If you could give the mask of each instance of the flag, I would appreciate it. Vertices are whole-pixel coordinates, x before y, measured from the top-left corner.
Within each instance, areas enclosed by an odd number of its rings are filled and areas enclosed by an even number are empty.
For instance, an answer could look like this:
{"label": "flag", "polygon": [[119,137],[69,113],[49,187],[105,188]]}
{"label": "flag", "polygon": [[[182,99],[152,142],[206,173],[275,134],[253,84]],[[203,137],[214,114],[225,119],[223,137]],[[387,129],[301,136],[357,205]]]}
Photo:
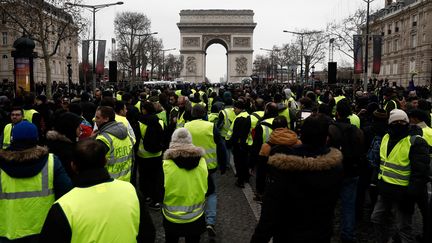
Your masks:
{"label": "flag", "polygon": [[377,74],[381,73],[380,72],[381,64],[382,46],[382,35],[374,35],[373,38],[373,68],[372,73]]}
{"label": "flag", "polygon": [[84,73],[86,73],[89,69],[89,40],[83,40],[82,43],[82,68]]}
{"label": "flag", "polygon": [[363,71],[363,53],[362,49],[363,45],[362,36],[360,35],[354,35],[353,38],[354,44],[353,42],[354,50],[354,73],[357,74],[361,74]]}
{"label": "flag", "polygon": [[98,47],[97,58],[96,73],[99,74],[103,74],[104,72],[105,50],[106,44],[106,40],[101,40],[99,41],[98,42]]}

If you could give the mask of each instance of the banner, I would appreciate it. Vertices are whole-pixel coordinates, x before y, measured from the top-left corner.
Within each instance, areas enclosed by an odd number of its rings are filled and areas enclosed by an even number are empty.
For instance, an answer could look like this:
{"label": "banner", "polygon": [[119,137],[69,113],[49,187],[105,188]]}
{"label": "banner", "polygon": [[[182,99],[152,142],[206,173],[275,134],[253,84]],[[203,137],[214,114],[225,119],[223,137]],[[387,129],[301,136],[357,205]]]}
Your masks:
{"label": "banner", "polygon": [[84,73],[88,73],[87,72],[89,69],[89,40],[83,40],[82,43],[82,68]]}
{"label": "banner", "polygon": [[105,49],[106,45],[106,40],[102,40],[98,41],[98,47],[97,58],[96,73],[99,74],[104,74]]}
{"label": "banner", "polygon": [[363,52],[362,48],[363,44],[362,37],[361,35],[354,35],[353,37],[354,61],[354,74],[361,74],[363,71]]}
{"label": "banner", "polygon": [[374,35],[373,38],[373,68],[372,73],[375,74],[379,74],[380,72],[381,64],[382,46],[382,35]]}

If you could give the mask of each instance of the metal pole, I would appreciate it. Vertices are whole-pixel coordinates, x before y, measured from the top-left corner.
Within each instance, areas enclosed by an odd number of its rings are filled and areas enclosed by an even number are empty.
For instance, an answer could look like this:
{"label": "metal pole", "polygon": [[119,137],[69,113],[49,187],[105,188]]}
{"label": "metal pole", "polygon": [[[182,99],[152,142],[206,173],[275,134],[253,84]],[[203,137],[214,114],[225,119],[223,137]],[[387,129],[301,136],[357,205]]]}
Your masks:
{"label": "metal pole", "polygon": [[366,0],[367,4],[366,29],[366,33],[365,48],[365,52],[364,71],[364,81],[363,83],[364,87],[364,91],[367,91],[368,85],[368,81],[367,77],[368,73],[368,61],[369,37],[369,14],[370,4],[371,0]]}
{"label": "metal pole", "polygon": [[165,51],[166,50],[162,50],[163,55],[162,60],[162,75],[161,80],[164,79],[165,79],[164,73],[165,69],[164,62],[165,53],[164,55]]}
{"label": "metal pole", "polygon": [[96,36],[95,19],[96,9],[97,8],[93,7],[93,72],[92,79],[93,77],[92,84],[92,91],[93,93],[96,88],[96,49],[95,51],[96,45]]}
{"label": "metal pole", "polygon": [[302,33],[301,36],[301,51],[300,56],[301,60],[300,64],[301,68],[300,77],[301,85],[305,84],[304,83],[303,76],[303,47],[304,49],[303,44],[303,39],[304,35]]}

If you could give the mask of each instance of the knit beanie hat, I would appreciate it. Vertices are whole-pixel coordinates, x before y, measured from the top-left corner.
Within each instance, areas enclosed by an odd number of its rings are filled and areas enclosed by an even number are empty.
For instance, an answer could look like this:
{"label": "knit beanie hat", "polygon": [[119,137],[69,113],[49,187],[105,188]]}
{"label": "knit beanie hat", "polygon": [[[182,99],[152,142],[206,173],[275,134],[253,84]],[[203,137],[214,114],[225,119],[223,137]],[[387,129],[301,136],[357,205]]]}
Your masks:
{"label": "knit beanie hat", "polygon": [[192,145],[192,138],[190,132],[185,128],[180,128],[175,130],[171,138],[170,147],[171,148],[180,148],[188,145]]}
{"label": "knit beanie hat", "polygon": [[403,121],[407,123],[409,123],[409,119],[407,115],[403,110],[398,109],[394,109],[390,112],[389,121],[388,119],[388,124],[390,124],[396,121]]}
{"label": "knit beanie hat", "polygon": [[38,137],[38,130],[36,126],[34,124],[24,120],[13,126],[12,130],[11,145],[11,150],[20,150],[29,148],[33,147],[37,145]]}

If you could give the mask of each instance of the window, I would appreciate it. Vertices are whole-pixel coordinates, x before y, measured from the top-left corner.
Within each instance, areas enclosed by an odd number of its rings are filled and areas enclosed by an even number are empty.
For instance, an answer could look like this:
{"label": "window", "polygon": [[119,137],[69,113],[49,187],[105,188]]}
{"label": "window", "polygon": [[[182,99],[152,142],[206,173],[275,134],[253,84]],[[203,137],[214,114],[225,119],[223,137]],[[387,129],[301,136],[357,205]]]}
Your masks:
{"label": "window", "polygon": [[3,55],[2,58],[1,70],[4,71],[8,71],[8,57],[7,55]]}
{"label": "window", "polygon": [[391,64],[387,64],[386,69],[386,74],[390,75],[391,73]]}
{"label": "window", "polygon": [[8,32],[2,32],[2,43],[3,45],[7,45],[8,43]]}
{"label": "window", "polygon": [[395,33],[398,33],[399,31],[399,22],[395,22]]}
{"label": "window", "polygon": [[394,40],[393,47],[393,51],[397,52],[399,49],[399,40],[397,39],[398,40]]}
{"label": "window", "polygon": [[393,75],[397,75],[398,73],[398,65],[399,64],[395,63],[393,65]]}
{"label": "window", "polygon": [[411,45],[412,43],[411,47],[413,48],[416,48],[417,46],[417,34],[416,36],[415,34],[411,36]]}
{"label": "window", "polygon": [[392,42],[391,41],[387,41],[387,52],[388,54],[392,52]]}
{"label": "window", "polygon": [[412,27],[416,27],[417,25],[418,19],[417,15],[413,15],[412,18]]}
{"label": "window", "polygon": [[411,59],[410,62],[409,67],[409,71],[410,73],[415,71],[416,67],[416,63],[415,59]]}

